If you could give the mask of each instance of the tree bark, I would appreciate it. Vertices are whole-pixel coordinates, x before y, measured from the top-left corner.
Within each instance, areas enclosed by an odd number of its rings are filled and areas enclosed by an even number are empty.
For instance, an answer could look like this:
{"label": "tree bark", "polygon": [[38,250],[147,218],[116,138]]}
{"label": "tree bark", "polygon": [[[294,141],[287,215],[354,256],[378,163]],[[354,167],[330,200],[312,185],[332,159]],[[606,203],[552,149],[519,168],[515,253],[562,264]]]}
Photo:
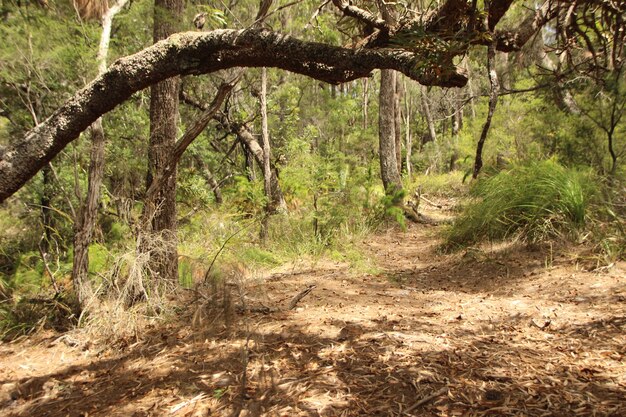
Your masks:
{"label": "tree bark", "polygon": [[[402,185],[399,168],[396,148],[397,142],[396,123],[397,123],[395,111],[397,102],[396,97],[396,74],[393,70],[383,69],[381,75],[379,97],[379,154],[381,170],[381,175],[385,191],[388,195],[392,195],[402,189]],[[386,26],[391,27],[395,22],[395,17],[390,5],[386,4],[383,0],[378,0],[379,7]]]}
{"label": "tree bark", "polygon": [[422,142],[422,144],[429,142],[436,142],[436,130],[434,121],[430,107],[427,88],[425,86],[421,86],[420,92],[422,108],[427,125],[428,129],[428,140]]}
{"label": "tree bark", "polygon": [[252,182],[256,181],[256,174],[255,170],[254,165],[255,158],[252,152],[246,144],[242,140],[241,144],[244,154],[244,160],[246,175],[249,182]]}
{"label": "tree bark", "polygon": [[472,178],[476,179],[483,165],[482,157],[483,147],[489,131],[493,115],[495,111],[497,103],[499,91],[499,84],[497,74],[495,68],[495,63],[496,45],[494,41],[488,46],[487,63],[490,86],[489,103],[488,114],[479,139],[476,150],[475,162],[473,172]]}
{"label": "tree bark", "polygon": [[406,85],[406,81],[404,81],[405,105],[405,149],[406,153],[405,157],[406,173],[410,180],[412,173],[412,165],[411,161],[412,151],[412,138],[410,126],[412,106],[411,105],[411,96],[408,91]]}
{"label": "tree bark", "polygon": [[194,158],[196,162],[200,167],[202,172],[202,175],[207,183],[211,188],[217,205],[222,205],[223,201],[220,185],[204,160],[200,156],[196,154]]}
{"label": "tree bark", "polygon": [[614,138],[613,136],[614,132],[612,128],[609,133],[607,133],[609,153],[611,157],[611,167],[609,175],[613,182],[617,172],[617,161],[618,157],[614,149]]}
{"label": "tree bark", "polygon": [[381,175],[384,187],[387,194],[392,195],[403,188],[398,168],[396,150],[395,113],[394,115],[395,101],[395,73],[391,70],[381,70],[381,77],[379,99],[379,154],[381,170]]}
{"label": "tree bark", "polygon": [[368,116],[369,94],[369,79],[364,77],[363,82],[363,100],[362,104],[363,124],[363,130],[366,130],[368,127]]}
{"label": "tree bark", "polygon": [[454,96],[452,108],[453,115],[452,118],[452,153],[450,157],[449,166],[448,168],[450,172],[455,170],[457,161],[459,157],[458,149],[459,133],[462,128],[463,124],[463,106],[461,105],[462,95],[460,91],[458,91]]}
{"label": "tree bark", "polygon": [[260,104],[262,127],[263,159],[263,165],[264,187],[265,195],[267,200],[264,217],[262,221],[260,236],[262,241],[266,243],[269,233],[269,220],[273,210],[271,178],[270,153],[271,151],[268,123],[267,108],[267,70],[264,66],[262,69],[261,81]]}
{"label": "tree bark", "polygon": [[105,136],[101,120],[99,118],[92,126],[90,164],[88,174],[88,190],[75,224],[74,239],[74,256],[72,270],[72,280],[74,291],[81,309],[84,307],[91,293],[91,287],[88,278],[88,268],[89,264],[88,253],[96,223],[100,198],[100,189],[103,181],[105,160]]}
{"label": "tree bark", "polygon": [[[151,90],[150,111],[150,142],[148,150],[148,164],[147,189],[149,189],[155,177],[163,175],[176,142],[178,121],[178,102],[180,83],[180,77],[172,77],[152,86]],[[143,230],[148,235],[152,234],[161,238],[157,248],[150,248],[150,268],[157,278],[172,281],[177,280],[178,274],[176,198],[176,169],[171,166],[172,172],[160,188],[159,192],[152,195],[147,195],[144,204],[156,208],[151,219],[151,224],[144,224],[149,230]],[[177,32],[177,27],[181,17],[183,5],[182,0],[155,0],[153,38],[156,43]]]}
{"label": "tree bark", "polygon": [[[76,219],[74,229],[74,255],[72,269],[72,280],[74,289],[79,305],[82,309],[91,293],[91,288],[88,278],[88,271],[89,263],[88,252],[97,220],[97,216],[100,199],[100,191],[104,176],[105,156],[105,149],[106,139],[102,124],[102,118],[98,118],[91,126],[91,141],[90,164],[88,174],[88,185],[87,194]],[[108,54],[113,18],[127,4],[129,0],[118,0],[114,6],[106,10],[102,18],[102,29],[97,57],[99,74],[106,72]]]}
{"label": "tree bark", "polygon": [[51,206],[53,194],[53,175],[52,168],[48,165],[42,169],[42,189],[40,199],[41,219],[43,230],[40,247],[45,255],[49,252],[51,243],[53,239],[54,229],[54,220],[52,216],[52,211]]}
{"label": "tree bark", "polygon": [[144,209],[141,222],[144,226],[144,230],[146,225],[150,224],[150,220],[153,219],[158,207],[155,205],[156,197],[161,191],[163,187],[171,178],[175,176],[177,164],[185,151],[192,142],[199,136],[209,123],[215,116],[225,99],[240,79],[241,72],[232,81],[222,83],[219,88],[211,104],[198,119],[196,119],[180,138],[176,141],[161,170],[157,176],[152,181],[146,193]]}
{"label": "tree bark", "polygon": [[395,72],[394,77],[395,77],[394,112],[394,123],[395,143],[395,147],[397,163],[397,170],[400,175],[402,171],[402,144],[403,140],[402,135],[402,116],[401,105],[402,89],[401,78],[399,74]]}
{"label": "tree bark", "polygon": [[419,71],[420,55],[410,52],[392,49],[352,49],[298,40],[289,36],[263,29],[217,30],[210,32],[189,32],[176,34],[134,55],[119,59],[103,74],[73,96],[47,119],[28,132],[12,146],[7,147],[0,155],[0,202],[10,196],[99,117],[129,98],[132,94],[165,79],[179,75],[202,74],[236,66],[251,67],[275,67],[331,83],[344,82],[367,76],[376,68],[393,69],[400,71],[412,79],[428,85],[463,86],[467,80],[464,75],[456,73],[453,67],[437,73]]}

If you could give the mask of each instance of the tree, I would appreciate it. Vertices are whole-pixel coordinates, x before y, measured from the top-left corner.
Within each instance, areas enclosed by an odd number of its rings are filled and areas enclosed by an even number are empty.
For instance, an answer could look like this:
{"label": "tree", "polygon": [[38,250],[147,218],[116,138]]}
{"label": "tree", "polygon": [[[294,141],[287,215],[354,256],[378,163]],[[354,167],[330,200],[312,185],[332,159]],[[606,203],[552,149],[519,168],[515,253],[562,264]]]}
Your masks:
{"label": "tree", "polygon": [[556,46],[562,55],[566,56],[571,72],[579,76],[571,83],[587,93],[591,100],[582,100],[574,105],[581,113],[595,124],[606,136],[607,149],[610,157],[609,175],[612,179],[616,175],[619,153],[616,148],[616,135],[626,109],[626,2],[603,1],[598,4],[584,4],[567,15],[565,25],[558,30],[558,37],[569,42],[561,42],[562,47]]}
{"label": "tree", "polygon": [[[519,26],[513,29],[499,30],[496,26],[514,3],[522,3],[511,0],[493,0],[485,10],[479,10],[477,3],[463,0],[448,0],[434,9],[421,11],[390,25],[363,9],[339,0],[332,2],[345,15],[357,21],[365,29],[365,35],[357,41],[356,48],[338,47],[330,44],[305,41],[265,29],[217,30],[205,33],[182,33],[176,34],[136,54],[116,61],[110,69],[72,97],[46,120],[30,131],[19,141],[6,149],[0,157],[0,200],[5,200],[100,116],[125,100],[135,92],[171,77],[183,75],[202,74],[236,66],[253,67],[276,67],[335,84],[367,76],[375,69],[394,69],[423,84],[450,87],[464,86],[467,80],[454,63],[455,57],[462,55],[474,45],[487,45],[494,41],[496,49],[506,51],[518,50],[544,25],[568,10],[565,4],[548,1]],[[489,31],[484,30],[483,15],[488,15]],[[583,5],[592,2],[588,0],[576,4]]]}
{"label": "tree", "polygon": [[[105,135],[101,118],[98,118],[91,126],[91,143],[90,162],[88,174],[88,187],[87,194],[75,221],[74,230],[74,255],[72,269],[72,281],[79,304],[83,307],[91,291],[87,276],[89,264],[88,254],[97,218],[98,207],[100,200],[100,190],[104,175],[105,153]],[[99,74],[103,74],[107,67],[107,60],[113,20],[116,14],[120,12],[128,2],[128,0],[119,0],[110,8],[105,8],[106,2],[101,2],[100,6],[94,4],[95,2],[81,2],[78,8],[84,13],[83,17],[100,17],[102,25],[102,29],[97,57]]]}
{"label": "tree", "polygon": [[488,113],[477,144],[475,160],[472,176],[473,180],[477,178],[483,165],[482,155],[484,144],[486,140],[494,113],[497,105],[499,90],[499,83],[497,74],[495,68],[495,56],[496,52],[495,43],[493,43],[488,46],[487,59],[487,68],[489,81],[490,85]]}
{"label": "tree", "polygon": [[[387,194],[393,195],[402,189],[402,184],[398,160],[397,137],[399,133],[397,130],[399,127],[396,122],[397,103],[396,96],[397,75],[394,70],[382,69],[381,73],[379,97],[379,155],[383,185]],[[381,0],[378,3],[385,25],[392,26],[395,24],[395,14],[389,5],[387,5]]]}
{"label": "tree", "polygon": [[262,168],[263,166],[264,187],[265,195],[267,199],[264,218],[263,218],[260,232],[260,236],[263,242],[266,242],[269,232],[269,218],[273,210],[272,203],[272,194],[271,173],[270,156],[271,150],[268,124],[267,105],[267,69],[263,66],[261,77],[261,89],[259,97],[260,101],[260,108],[262,125],[263,161]]}
{"label": "tree", "polygon": [[[143,224],[145,228],[152,229],[143,231],[148,235],[161,236],[156,247],[150,249],[150,257],[151,269],[159,278],[172,281],[178,278],[178,266],[176,220],[176,171],[174,166],[171,173],[158,192],[146,196],[144,203],[151,214],[150,223]],[[148,165],[147,190],[156,176],[162,176],[166,168],[177,138],[179,90],[180,86],[180,78],[176,76],[159,82],[151,87],[150,112],[150,143],[148,155]],[[154,13],[153,39],[155,43],[160,41],[177,32],[183,7],[183,0],[155,0]],[[150,247],[154,238],[148,237],[148,242],[142,242]]]}

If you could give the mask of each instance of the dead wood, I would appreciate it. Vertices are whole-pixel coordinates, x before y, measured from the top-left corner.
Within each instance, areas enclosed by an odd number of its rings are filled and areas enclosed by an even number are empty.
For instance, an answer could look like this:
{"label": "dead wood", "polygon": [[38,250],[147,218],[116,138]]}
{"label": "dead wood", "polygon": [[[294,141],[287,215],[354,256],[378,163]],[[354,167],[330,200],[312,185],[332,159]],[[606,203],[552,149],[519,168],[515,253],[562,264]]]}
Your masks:
{"label": "dead wood", "polygon": [[445,394],[447,394],[448,390],[448,387],[446,386],[425,397],[421,399],[405,410],[404,409],[404,414],[407,414],[421,406],[436,398]]}
{"label": "dead wood", "polygon": [[[283,309],[274,307],[270,307],[263,305],[255,307],[250,307],[243,304],[239,304],[234,307],[236,311],[241,314],[247,313],[251,313],[270,314],[278,312],[283,311]],[[302,299],[312,292],[312,290],[316,288],[316,284],[310,284],[308,286],[293,297],[285,310],[293,310]]]}
{"label": "dead wood", "polygon": [[289,304],[288,308],[289,310],[293,310],[296,306],[300,300],[301,300],[313,290],[317,286],[314,284],[310,285],[295,296],[292,299]]}

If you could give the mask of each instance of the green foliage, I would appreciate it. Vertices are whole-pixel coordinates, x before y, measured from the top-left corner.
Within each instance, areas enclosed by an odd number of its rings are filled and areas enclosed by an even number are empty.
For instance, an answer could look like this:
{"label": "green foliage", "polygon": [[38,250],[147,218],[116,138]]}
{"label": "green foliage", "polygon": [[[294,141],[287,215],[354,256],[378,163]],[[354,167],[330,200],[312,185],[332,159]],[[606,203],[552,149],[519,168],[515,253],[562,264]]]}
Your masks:
{"label": "green foliage", "polygon": [[234,177],[235,182],[234,187],[229,189],[227,203],[234,205],[238,213],[245,217],[259,217],[263,212],[267,200],[264,194],[264,190],[262,181],[250,181],[245,175],[238,175]]}
{"label": "green foliage", "polygon": [[96,243],[89,246],[88,254],[89,260],[89,264],[88,273],[93,276],[94,275],[99,275],[104,273],[109,265],[110,265],[111,259],[110,260],[111,255],[108,249],[104,245]]}
{"label": "green foliage", "polygon": [[617,261],[626,259],[626,223],[625,196],[611,196],[611,190],[606,194],[610,194],[608,200],[597,206],[594,210],[591,229],[592,233],[591,239],[595,246],[594,251],[601,258],[599,263],[607,265]]}
{"label": "green foliage", "polygon": [[598,191],[589,172],[565,168],[553,160],[521,165],[479,181],[472,189],[473,200],[464,209],[447,234],[445,246],[451,249],[471,245],[484,240],[496,240],[517,236],[525,241],[534,242],[570,235],[584,226],[587,218],[587,209],[596,196]]}
{"label": "green foliage", "polygon": [[50,328],[60,331],[66,331],[77,323],[77,313],[72,307],[73,303],[62,296],[56,296],[52,298],[39,297],[41,298],[20,298],[17,300],[8,300],[0,301],[0,340],[11,339],[23,335],[27,335],[40,328]]}
{"label": "green foliage", "polygon": [[[402,203],[404,192],[386,196],[381,184],[378,156],[378,75],[334,86],[273,69],[269,70],[268,106],[272,156],[290,213],[271,216],[268,241],[260,246],[257,228],[266,206],[261,169],[248,173],[237,138],[212,121],[178,163],[180,283],[189,287],[201,280],[216,256],[215,272],[225,263],[242,263],[251,268],[270,268],[293,259],[326,257],[368,269],[367,259],[354,244],[381,224],[397,223],[406,228]],[[526,50],[518,54],[498,55],[498,69],[504,89],[525,90],[544,83],[552,87],[529,93],[501,95],[483,155],[485,179],[472,186],[472,201],[449,233],[449,248],[517,235],[530,242],[565,235],[584,226],[593,230],[592,243],[607,260],[623,258],[626,245],[624,218],[618,204],[596,206],[592,217],[588,205],[595,198],[598,178],[568,167],[588,165],[598,172],[605,172],[609,162],[605,131],[612,109],[623,109],[624,83],[619,78],[599,89],[589,81],[566,80],[583,114],[570,114],[559,106],[557,85],[534,69],[538,52]],[[48,9],[34,7],[32,2],[3,2],[0,40],[0,146],[8,145],[36,121],[47,117],[68,94],[80,88],[96,73],[95,58],[100,32],[99,22],[79,22],[70,2],[49,3]],[[84,198],[89,157],[89,141],[86,135],[54,159],[55,179],[45,185],[40,174],[0,210],[0,301],[0,314],[7,318],[2,329],[31,329],[43,316],[22,300],[48,291],[50,283],[38,247],[42,232],[40,206],[45,187],[49,187],[54,220],[54,237],[59,249],[49,263],[64,286],[69,282],[73,228],[70,203],[78,210],[79,196]],[[147,261],[136,257],[134,236],[145,185],[149,136],[149,92],[145,89],[103,117],[107,146],[103,196],[95,236],[99,243],[89,246],[89,276],[98,282],[127,283],[134,269],[136,283],[152,282]],[[404,179],[407,190],[421,189],[424,194],[453,198],[468,192],[463,173],[471,173],[476,145],[487,112],[485,52],[483,47],[453,61],[468,70],[472,83],[468,89],[428,89],[437,138],[434,142],[420,143],[428,129],[422,114],[418,85],[401,77],[402,139],[408,123],[414,144],[411,156],[413,177]],[[363,37],[363,27],[352,19],[342,19],[339,31],[336,13],[321,12],[319,2],[299,2],[297,14],[274,4],[266,26],[309,40],[345,46]],[[115,17],[108,63],[152,45],[153,0],[136,0]],[[421,53],[420,69],[426,73],[443,71],[439,57],[454,52],[465,39],[429,34],[417,26],[396,33],[391,45]],[[256,136],[260,131],[258,112],[258,69],[249,68],[222,112],[234,122],[245,123]],[[221,27],[250,27],[259,4],[243,3],[231,10],[194,2],[188,4],[180,23],[181,30],[193,29],[192,20],[199,11],[207,13],[206,30]],[[183,92],[201,104],[211,103],[216,85],[230,76],[226,71],[202,77],[183,77]],[[198,108],[180,101],[180,134],[198,117]],[[217,208],[204,171],[209,169],[222,188],[224,204]],[[621,162],[626,151],[624,121],[615,128],[615,148]],[[506,13],[504,26],[516,26],[528,11],[521,5]],[[461,132],[451,134],[452,116],[462,105],[464,118]],[[528,163],[554,157],[557,162]],[[486,39],[485,34],[476,33],[473,41]],[[616,184],[625,172],[618,166]]]}
{"label": "green foliage", "polygon": [[13,285],[20,288],[24,292],[35,292],[43,285],[44,266],[39,253],[35,252],[28,252],[22,254],[17,262],[17,267],[12,279]]}
{"label": "green foliage", "polygon": [[415,176],[412,180],[409,189],[420,189],[423,194],[445,197],[453,197],[462,195],[466,193],[468,186],[463,183],[463,172],[459,171],[453,171],[445,174],[431,174],[427,175],[421,174]]}
{"label": "green foliage", "polygon": [[386,220],[390,219],[394,221],[404,230],[406,230],[406,223],[404,213],[402,206],[406,195],[406,190],[400,189],[391,194],[382,196],[377,206],[377,210],[380,220]]}
{"label": "green foliage", "polygon": [[200,12],[206,13],[207,26],[210,29],[225,27],[228,25],[227,18],[223,11],[214,8],[207,5],[198,5],[196,9]]}
{"label": "green foliage", "polygon": [[254,267],[271,267],[279,265],[281,261],[275,254],[271,252],[256,246],[248,246],[241,252],[239,252],[238,257],[245,264]]}
{"label": "green foliage", "polygon": [[198,176],[190,175],[185,175],[181,171],[180,179],[178,183],[177,191],[178,199],[185,202],[191,206],[199,205],[203,206],[207,206],[214,201],[214,197],[210,185],[208,185],[204,179]]}
{"label": "green foliage", "polygon": [[97,26],[81,25],[71,17],[67,17],[59,10],[46,11],[35,8],[29,8],[10,13],[0,26],[0,37],[3,41],[0,45],[0,95],[4,104],[12,107],[11,118],[13,131],[32,127],[37,122],[43,120],[45,113],[60,105],[66,94],[79,88],[95,74],[95,60],[97,40]]}

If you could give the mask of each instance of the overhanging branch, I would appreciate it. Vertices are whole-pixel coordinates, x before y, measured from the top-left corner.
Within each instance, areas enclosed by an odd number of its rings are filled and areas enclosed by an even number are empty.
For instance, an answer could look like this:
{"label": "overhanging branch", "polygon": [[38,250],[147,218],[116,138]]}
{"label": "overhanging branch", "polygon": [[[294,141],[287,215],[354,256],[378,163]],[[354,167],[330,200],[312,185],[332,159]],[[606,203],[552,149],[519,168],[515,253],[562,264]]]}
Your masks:
{"label": "overhanging branch", "polygon": [[340,83],[367,76],[375,69],[394,69],[423,84],[450,87],[459,87],[465,85],[467,78],[456,72],[454,67],[436,71],[420,70],[421,57],[415,53],[394,49],[363,49],[355,50],[318,43],[301,41],[286,35],[263,29],[219,30],[204,33],[192,32],[176,34],[138,53],[118,60],[103,74],[77,93],[47,119],[30,131],[14,145],[4,150],[0,156],[0,202],[5,200],[27,182],[41,168],[99,117],[126,100],[134,93],[163,80],[178,75],[198,75],[234,67],[275,67],[331,83]]}
{"label": "overhanging branch", "polygon": [[346,16],[354,18],[369,26],[382,30],[388,31],[390,29],[387,23],[382,19],[378,18],[374,15],[368,11],[360,8],[351,4],[347,1],[343,0],[332,0],[333,4]]}
{"label": "overhanging branch", "polygon": [[[537,9],[534,15],[530,15],[525,19],[513,30],[508,30],[496,31],[495,38],[496,42],[496,50],[504,52],[510,52],[520,50],[541,28],[545,24],[557,16],[559,8],[558,4],[554,5],[552,0],[546,0],[541,7]],[[491,26],[491,21],[489,25]]]}

